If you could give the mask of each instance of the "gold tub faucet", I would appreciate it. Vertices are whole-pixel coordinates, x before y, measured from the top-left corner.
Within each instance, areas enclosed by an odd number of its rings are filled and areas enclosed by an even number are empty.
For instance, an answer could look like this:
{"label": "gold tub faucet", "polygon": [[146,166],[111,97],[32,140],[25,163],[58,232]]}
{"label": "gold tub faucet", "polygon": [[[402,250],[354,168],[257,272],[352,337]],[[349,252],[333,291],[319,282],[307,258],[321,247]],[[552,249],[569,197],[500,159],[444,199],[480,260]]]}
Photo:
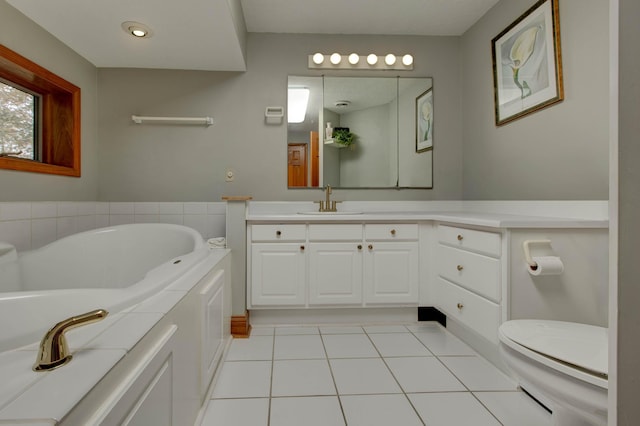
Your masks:
{"label": "gold tub faucet", "polygon": [[59,367],[69,362],[72,358],[65,335],[65,332],[71,329],[99,321],[107,316],[108,312],[103,309],[100,309],[89,312],[68,318],[54,325],[45,335],[40,343],[38,356],[36,362],[33,367],[33,371],[48,371]]}

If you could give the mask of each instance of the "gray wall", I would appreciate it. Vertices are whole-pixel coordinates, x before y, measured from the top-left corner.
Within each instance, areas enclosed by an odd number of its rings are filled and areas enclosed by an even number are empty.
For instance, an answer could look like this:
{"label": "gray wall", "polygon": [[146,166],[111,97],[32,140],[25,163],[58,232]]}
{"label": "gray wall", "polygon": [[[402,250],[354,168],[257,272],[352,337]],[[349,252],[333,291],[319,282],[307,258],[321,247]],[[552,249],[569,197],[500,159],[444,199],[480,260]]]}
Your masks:
{"label": "gray wall", "polygon": [[[223,195],[251,195],[257,200],[316,200],[320,190],[287,190],[286,185],[286,124],[274,126],[264,124],[264,108],[271,105],[286,105],[287,75],[320,75],[327,72],[307,70],[307,55],[314,52],[354,51],[363,53],[410,52],[415,56],[414,70],[402,76],[433,76],[435,89],[442,94],[437,103],[439,146],[434,174],[435,190],[336,190],[336,199],[367,200],[460,199],[462,191],[461,147],[461,93],[457,71],[460,67],[458,37],[339,36],[249,34],[247,41],[248,72],[244,73],[108,69],[99,70],[99,91],[100,177],[98,199],[108,201],[194,201],[216,201]],[[213,115],[216,124],[208,128],[133,124],[130,119],[131,114],[183,116]],[[234,183],[224,183],[224,168],[232,168],[236,175]],[[373,74],[389,75],[385,70]],[[366,71],[361,75],[373,75]]]}
{"label": "gray wall", "polygon": [[[502,0],[461,38],[462,59],[463,133],[463,165],[464,199],[490,199],[499,200],[532,199],[608,199],[608,18],[608,2],[601,0],[560,0],[560,20],[565,96],[563,102],[500,127],[495,127],[494,112],[491,40],[532,5],[532,0]],[[436,108],[444,96],[436,81],[437,98],[435,112],[439,120],[443,113]],[[438,122],[438,148],[442,142]],[[437,150],[433,155],[439,160]]]}
{"label": "gray wall", "polygon": [[0,43],[81,88],[82,139],[81,158],[82,177],[78,178],[16,171],[0,170],[0,180],[1,184],[0,201],[14,201],[69,200],[80,201],[95,200],[97,193],[98,172],[97,167],[97,72],[96,68],[12,7],[3,0],[0,3]]}
{"label": "gray wall", "polygon": [[637,396],[640,379],[640,345],[638,339],[638,330],[640,330],[640,311],[637,306],[640,299],[640,287],[637,280],[640,275],[640,262],[638,262],[638,242],[640,235],[638,220],[640,216],[640,191],[638,187],[640,180],[640,169],[637,162],[640,157],[640,119],[640,85],[638,79],[640,75],[640,56],[638,52],[638,42],[640,38],[640,3],[636,0],[620,0],[619,64],[619,160],[618,179],[619,183],[618,282],[618,353],[617,365],[618,425],[631,426],[637,424],[640,417],[640,407]]}

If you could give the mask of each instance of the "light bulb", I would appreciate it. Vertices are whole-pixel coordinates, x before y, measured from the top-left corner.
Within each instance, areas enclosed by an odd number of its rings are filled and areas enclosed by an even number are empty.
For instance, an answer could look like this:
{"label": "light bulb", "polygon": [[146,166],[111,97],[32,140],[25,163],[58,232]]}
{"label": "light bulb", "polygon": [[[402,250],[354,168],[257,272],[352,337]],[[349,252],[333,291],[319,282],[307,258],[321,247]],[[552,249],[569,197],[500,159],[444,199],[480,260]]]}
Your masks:
{"label": "light bulb", "polygon": [[330,57],[330,62],[335,65],[339,64],[341,61],[341,55],[338,53],[333,53]]}
{"label": "light bulb", "polygon": [[389,66],[391,66],[395,64],[396,60],[396,56],[392,54],[387,54],[385,57],[385,63]]}
{"label": "light bulb", "polygon": [[348,60],[350,64],[355,65],[359,62],[360,58],[358,54],[354,53],[353,53],[349,55]]}
{"label": "light bulb", "polygon": [[312,58],[312,61],[317,65],[319,65],[323,63],[324,61],[324,55],[321,53],[315,53]]}
{"label": "light bulb", "polygon": [[402,59],[402,63],[406,66],[409,66],[413,64],[413,56],[409,54],[405,54]]}
{"label": "light bulb", "polygon": [[367,57],[367,63],[370,65],[374,65],[377,63],[378,59],[377,55],[373,54],[369,54]]}

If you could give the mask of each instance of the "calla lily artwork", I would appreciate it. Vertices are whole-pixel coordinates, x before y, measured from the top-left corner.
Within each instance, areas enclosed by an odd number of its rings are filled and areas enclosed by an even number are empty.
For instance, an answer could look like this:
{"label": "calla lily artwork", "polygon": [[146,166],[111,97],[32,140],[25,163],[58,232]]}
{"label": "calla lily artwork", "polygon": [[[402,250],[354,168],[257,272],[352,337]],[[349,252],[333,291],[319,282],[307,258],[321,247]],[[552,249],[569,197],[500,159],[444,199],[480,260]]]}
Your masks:
{"label": "calla lily artwork", "polygon": [[558,7],[559,0],[540,0],[500,34],[492,40],[493,65],[494,71],[495,113],[496,125],[504,124],[562,100],[563,94]]}
{"label": "calla lily artwork", "polygon": [[416,98],[416,152],[423,152],[433,149],[433,96],[432,89],[430,88]]}

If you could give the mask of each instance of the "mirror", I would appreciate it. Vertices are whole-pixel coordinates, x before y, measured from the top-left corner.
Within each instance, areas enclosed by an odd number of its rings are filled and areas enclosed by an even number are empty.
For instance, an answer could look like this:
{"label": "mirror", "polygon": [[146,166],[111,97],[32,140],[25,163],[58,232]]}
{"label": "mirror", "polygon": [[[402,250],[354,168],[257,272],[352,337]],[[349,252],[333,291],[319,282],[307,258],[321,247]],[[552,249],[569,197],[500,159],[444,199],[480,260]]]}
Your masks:
{"label": "mirror", "polygon": [[[288,187],[293,188],[315,188],[330,185],[336,188],[432,188],[433,128],[432,78],[379,77],[315,77],[289,76],[289,115],[293,112],[292,102],[296,92],[308,92],[308,101],[304,120],[296,123],[288,122]],[[352,141],[344,138],[345,134],[353,137]]]}

